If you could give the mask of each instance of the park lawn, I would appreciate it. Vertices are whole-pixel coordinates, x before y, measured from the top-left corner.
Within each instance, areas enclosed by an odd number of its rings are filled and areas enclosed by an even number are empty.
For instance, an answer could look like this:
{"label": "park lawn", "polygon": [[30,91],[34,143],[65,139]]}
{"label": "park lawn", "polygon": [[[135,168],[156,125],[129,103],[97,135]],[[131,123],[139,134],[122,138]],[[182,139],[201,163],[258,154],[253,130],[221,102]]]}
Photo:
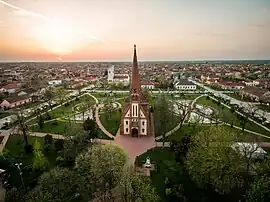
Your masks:
{"label": "park lawn", "polygon": [[106,135],[99,129],[98,128],[97,138],[99,139],[112,140],[114,139],[112,138],[111,138]]}
{"label": "park lawn", "polygon": [[270,112],[270,105],[260,104],[255,106],[259,107],[258,108],[266,112]]}
{"label": "park lawn", "polygon": [[156,166],[157,171],[151,171],[151,175],[150,177],[153,185],[156,189],[157,193],[161,196],[162,201],[166,201],[165,194],[165,187],[164,185],[165,177],[170,177],[168,176],[172,173],[169,172],[170,170],[167,164],[171,162],[171,163],[175,163],[174,157],[172,152],[167,148],[153,148],[144,153],[136,158],[136,162],[141,166],[144,162],[145,163],[147,157],[150,157],[151,162],[155,162],[157,166]]}
{"label": "park lawn", "polygon": [[63,105],[58,107],[48,113],[53,117],[51,118],[57,118],[62,116],[66,116],[66,115],[75,113],[76,111],[73,110],[74,106],[78,105],[76,104],[84,103],[87,101],[85,100],[90,98],[91,105],[94,105],[95,103],[95,101],[91,96],[87,95],[83,95],[82,97],[78,98],[79,100],[74,99],[74,100],[68,102],[71,103],[67,106]]}
{"label": "park lawn", "polygon": [[[22,135],[10,135],[10,136],[7,143],[5,147],[5,151],[8,151],[11,156],[18,162],[23,164],[24,167],[28,165],[32,165],[33,155],[33,153],[29,154],[25,154],[24,147],[24,139]],[[44,155],[47,157],[50,164],[50,168],[54,167],[56,162],[57,152],[54,150],[53,145],[55,144],[52,144],[52,148],[50,152],[45,152],[44,150]],[[44,142],[44,138],[42,137],[28,136],[28,143],[34,146],[35,140],[40,141],[42,149],[43,149]]]}
{"label": "park lawn", "polygon": [[[219,115],[219,119],[225,122],[230,124],[232,123],[236,126],[241,127],[240,122],[241,124],[241,120],[238,118],[236,112],[232,113],[231,110],[221,104],[219,106],[216,102],[215,104],[211,98],[207,99],[207,97],[202,97],[198,99],[196,103],[212,107],[218,110]],[[265,135],[269,133],[269,132],[264,129],[256,124],[250,121],[247,121],[245,128],[251,131],[257,132]]]}
{"label": "park lawn", "polygon": [[32,129],[33,131],[38,132],[46,133],[57,134],[63,135],[71,128],[77,128],[81,127],[82,129],[82,124],[78,123],[70,122],[72,123],[61,121],[52,121],[50,122],[44,123],[44,127],[42,129],[37,125],[33,126]]}
{"label": "park lawn", "polygon": [[103,125],[105,129],[113,135],[117,135],[116,134],[119,128],[122,114],[121,113],[119,109],[118,109],[111,112],[111,117],[109,117],[109,114],[105,113],[101,113],[100,116],[100,120]]}
{"label": "park lawn", "polygon": [[182,95],[176,94],[180,96],[179,97],[175,97],[169,96],[169,99],[174,100],[193,100],[201,95],[199,94],[186,94]]}
{"label": "park lawn", "polygon": [[20,108],[24,109],[28,109],[34,107],[43,103],[42,101],[33,101],[35,102],[31,102],[27,103]]}
{"label": "park lawn", "polygon": [[[194,124],[188,125],[190,124],[184,124],[180,129],[173,134],[165,138],[165,141],[180,140],[186,135],[192,135],[198,133],[198,132],[208,130],[211,126],[214,127],[217,125],[213,124],[209,124],[197,125],[195,126]],[[227,130],[229,131],[236,136],[235,142],[236,141],[240,141],[247,142],[256,141],[269,142],[270,140],[270,139],[259,136],[256,135],[245,131],[243,133],[241,130],[234,128],[229,127],[231,126],[225,125],[219,125],[219,127],[223,127]]]}
{"label": "park lawn", "polygon": [[0,111],[0,119],[2,119],[8,116],[13,115],[11,113],[3,111]]}
{"label": "park lawn", "polygon": [[107,97],[111,98],[109,97],[114,98],[118,98],[125,97],[129,95],[129,93],[115,93],[114,96],[105,96],[111,93],[106,93],[108,94],[104,93],[90,93],[97,98],[107,98]]}

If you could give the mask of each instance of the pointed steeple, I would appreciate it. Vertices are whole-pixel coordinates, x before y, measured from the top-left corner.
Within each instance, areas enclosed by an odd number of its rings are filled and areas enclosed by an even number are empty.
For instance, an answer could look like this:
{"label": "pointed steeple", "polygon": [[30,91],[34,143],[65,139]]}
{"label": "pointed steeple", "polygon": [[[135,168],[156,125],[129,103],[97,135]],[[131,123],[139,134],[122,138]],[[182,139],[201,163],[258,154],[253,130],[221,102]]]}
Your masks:
{"label": "pointed steeple", "polygon": [[138,67],[137,56],[136,49],[136,45],[134,45],[134,49],[133,62],[132,68],[131,83],[131,93],[139,93],[141,90],[140,77]]}

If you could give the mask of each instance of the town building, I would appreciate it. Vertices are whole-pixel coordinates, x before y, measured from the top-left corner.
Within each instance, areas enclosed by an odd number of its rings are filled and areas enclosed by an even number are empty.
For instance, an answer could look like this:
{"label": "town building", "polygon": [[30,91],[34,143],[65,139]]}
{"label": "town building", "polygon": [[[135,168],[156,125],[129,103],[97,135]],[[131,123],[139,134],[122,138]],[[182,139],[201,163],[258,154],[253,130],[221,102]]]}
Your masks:
{"label": "town building", "polygon": [[120,134],[123,135],[127,135],[133,137],[137,137],[151,135],[152,133],[151,131],[152,127],[149,108],[148,100],[143,96],[141,88],[140,76],[138,66],[136,49],[136,45],[134,45],[134,52],[132,70],[131,80],[130,95],[130,100],[128,104],[124,107],[123,108],[122,113],[123,111],[122,116],[120,128]]}
{"label": "town building", "polygon": [[246,86],[240,93],[242,97],[248,97],[254,100],[255,101],[260,101],[269,100],[270,96],[270,91],[266,89],[262,88],[255,87],[251,86]]}
{"label": "town building", "polygon": [[141,82],[141,88],[154,89],[155,87],[155,83],[154,83],[150,81],[145,80]]}
{"label": "town building", "polygon": [[181,80],[175,83],[174,86],[176,89],[181,90],[196,90],[197,87],[195,86],[197,85],[192,82],[186,79],[182,79],[184,80]]}
{"label": "town building", "polygon": [[217,85],[220,87],[225,90],[240,90],[242,89],[247,85],[243,82],[221,82]]}
{"label": "town building", "polygon": [[19,85],[16,83],[11,83],[7,84],[1,87],[0,90],[1,93],[5,93],[6,92],[10,94],[14,93],[19,89]]}
{"label": "town building", "polygon": [[125,74],[120,73],[119,75],[119,73],[115,73],[115,67],[116,66],[112,65],[108,68],[108,84],[116,84],[123,83],[124,86],[128,86],[130,83],[130,79],[129,75],[124,73]]}
{"label": "town building", "polygon": [[0,107],[3,109],[9,109],[13,108],[18,107],[27,103],[32,102],[32,98],[31,97],[26,95],[27,96],[12,96],[5,99],[1,102]]}

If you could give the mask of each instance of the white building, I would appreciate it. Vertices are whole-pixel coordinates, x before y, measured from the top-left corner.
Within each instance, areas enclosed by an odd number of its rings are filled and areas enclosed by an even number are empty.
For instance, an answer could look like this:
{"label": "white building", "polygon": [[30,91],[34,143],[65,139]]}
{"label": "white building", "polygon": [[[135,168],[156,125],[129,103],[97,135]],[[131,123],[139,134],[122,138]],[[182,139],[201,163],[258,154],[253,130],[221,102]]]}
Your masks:
{"label": "white building", "polygon": [[196,84],[195,84],[192,82],[188,80],[181,80],[177,82],[176,81],[175,85],[174,85],[176,89],[181,90],[196,90]]}
{"label": "white building", "polygon": [[51,81],[50,82],[49,80],[48,85],[53,86],[57,86],[62,85],[62,80],[53,80]]}
{"label": "white building", "polygon": [[108,84],[112,84],[113,83],[117,84],[118,83],[122,83],[126,86],[128,86],[130,82],[130,78],[128,74],[116,74],[114,70],[114,65],[113,65],[109,67],[108,70]]}
{"label": "white building", "polygon": [[143,88],[154,89],[155,85],[153,82],[149,81],[142,81],[141,84],[141,88]]}

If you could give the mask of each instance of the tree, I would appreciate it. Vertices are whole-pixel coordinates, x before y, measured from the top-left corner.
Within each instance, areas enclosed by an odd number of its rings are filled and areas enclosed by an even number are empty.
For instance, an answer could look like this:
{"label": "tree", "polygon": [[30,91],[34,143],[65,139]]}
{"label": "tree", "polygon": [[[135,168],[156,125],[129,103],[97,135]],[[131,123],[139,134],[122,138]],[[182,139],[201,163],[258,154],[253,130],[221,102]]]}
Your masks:
{"label": "tree", "polygon": [[55,95],[54,92],[55,91],[51,88],[50,88],[46,90],[44,94],[44,98],[49,105],[49,106],[52,111],[52,102]]}
{"label": "tree", "polygon": [[157,99],[154,106],[154,116],[155,130],[157,135],[163,135],[171,129],[172,129],[172,125],[175,121],[174,119],[175,117],[173,113],[174,111],[172,107],[173,107],[166,98],[164,94],[161,94]]}
{"label": "tree", "polygon": [[73,170],[72,170],[65,168],[61,168],[57,167],[48,172],[47,172],[41,175],[40,179],[38,181],[38,185],[25,196],[25,201],[32,202],[46,201],[49,202],[61,202],[72,201],[78,196],[77,191],[78,184],[76,178],[77,180],[76,175]]}
{"label": "tree", "polygon": [[104,117],[111,119],[111,115],[113,110],[113,101],[110,97],[106,97],[108,98],[105,98],[104,102],[104,106],[103,110],[104,108],[104,113],[108,114],[109,115]]}
{"label": "tree", "polygon": [[215,127],[211,127],[209,130],[203,131],[196,136],[192,140],[193,144],[189,148],[187,155],[186,163],[186,167],[193,180],[200,186],[206,186],[211,185],[217,192],[222,194],[226,193],[226,194],[230,193],[232,189],[242,188],[244,184],[243,173],[245,172],[245,168],[242,163],[243,163],[242,159],[238,153],[234,151],[231,147],[231,143],[234,139],[233,134],[229,131],[222,127],[217,126]]}
{"label": "tree", "polygon": [[66,93],[67,94],[65,89],[62,87],[60,87],[56,89],[56,96],[57,96],[59,100],[61,105],[63,105],[63,103],[66,97]]}
{"label": "tree", "polygon": [[104,200],[110,201],[112,194],[112,188],[116,187],[119,182],[124,165],[127,160],[127,156],[125,152],[120,148],[116,146],[112,145],[94,145],[85,152],[79,155],[76,159],[76,164],[75,168],[77,172],[81,175],[80,179],[82,182],[80,187],[82,191],[83,198],[88,200],[94,197],[102,198]]}
{"label": "tree", "polygon": [[92,138],[96,138],[97,136],[97,132],[98,128],[96,122],[92,119],[91,119],[88,117],[85,121],[83,125],[85,131],[88,131],[90,137]]}
{"label": "tree", "polygon": [[250,186],[250,187],[247,192],[246,199],[247,202],[266,202],[270,201],[270,177],[265,175],[261,176],[257,176],[257,178]]}
{"label": "tree", "polygon": [[150,202],[153,202],[160,201],[160,199],[155,190],[152,186],[150,180],[146,179],[141,176],[139,176],[130,169],[131,170],[127,170],[123,171],[120,182],[118,188],[118,195],[122,200],[120,201],[126,202],[130,202],[138,200]]}
{"label": "tree", "polygon": [[38,120],[38,124],[41,130],[42,129],[44,128],[44,120],[42,116],[39,116]]}
{"label": "tree", "polygon": [[28,125],[26,124],[26,120],[23,114],[22,110],[18,110],[20,111],[17,111],[16,116],[17,120],[16,121],[17,125],[16,123],[15,129],[16,127],[20,133],[21,132],[24,138],[24,148],[26,153],[31,153],[32,151],[32,145],[29,145],[27,136],[28,130]]}
{"label": "tree", "polygon": [[49,162],[47,158],[44,155],[41,149],[40,141],[36,140],[34,146],[34,153],[33,164],[33,168],[37,170],[44,170],[49,166]]}

